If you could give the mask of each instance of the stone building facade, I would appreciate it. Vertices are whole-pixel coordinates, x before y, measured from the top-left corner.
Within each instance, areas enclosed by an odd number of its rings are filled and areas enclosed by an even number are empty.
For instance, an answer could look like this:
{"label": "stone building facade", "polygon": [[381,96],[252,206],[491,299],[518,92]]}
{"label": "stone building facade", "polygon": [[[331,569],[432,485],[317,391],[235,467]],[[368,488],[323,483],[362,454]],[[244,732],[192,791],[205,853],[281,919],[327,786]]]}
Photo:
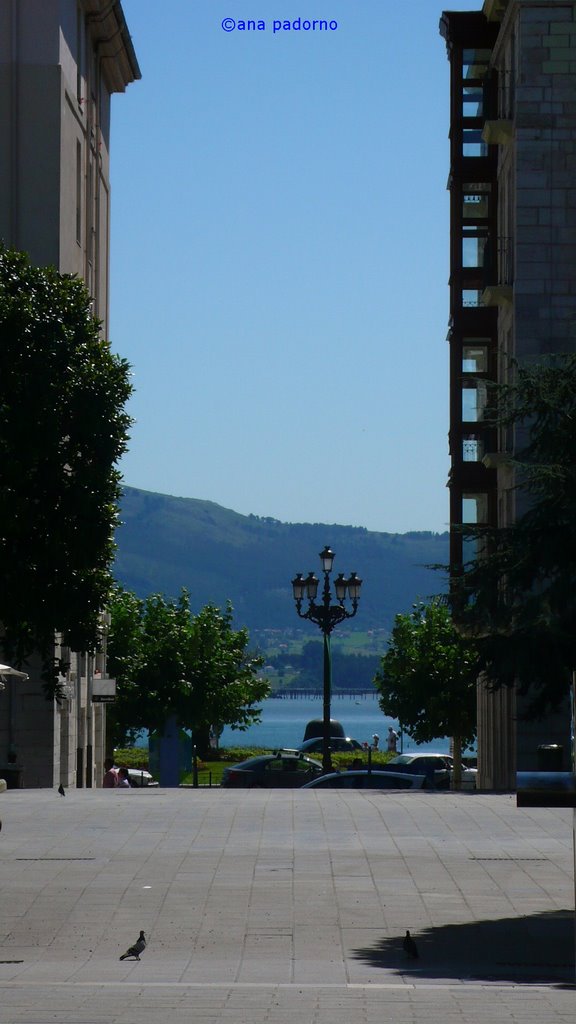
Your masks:
{"label": "stone building facade", "polygon": [[[103,334],[108,335],[110,190],[109,171],[111,97],[141,76],[120,0],[0,0],[0,237],[7,246],[27,252],[35,264],[55,266],[61,273],[71,273],[83,278],[93,299],[95,315],[103,322]],[[59,704],[44,700],[37,666],[32,660],[27,667],[29,682],[8,678],[0,699],[0,768],[9,760],[21,768],[20,777],[26,787],[90,785],[101,778],[105,736],[105,705],[92,702],[91,696],[106,673],[103,655],[80,655],[62,648],[57,636],[55,652],[68,667],[61,678],[66,698]]]}
{"label": "stone building facade", "polygon": [[[450,343],[451,563],[457,573],[468,558],[477,554],[461,536],[462,523],[480,523],[507,526],[522,508],[510,462],[518,443],[515,435],[492,429],[483,421],[487,381],[509,381],[511,359],[523,362],[546,359],[547,354],[572,351],[576,348],[576,4],[570,0],[487,0],[477,12],[444,12],[440,25],[451,67],[451,165],[449,186],[451,199]],[[478,710],[479,785],[493,789],[514,789],[516,771],[538,768],[538,744],[557,743],[565,750],[564,768],[569,768],[570,718],[568,710],[533,724],[522,719],[522,699],[509,689],[494,694],[479,685]]]}

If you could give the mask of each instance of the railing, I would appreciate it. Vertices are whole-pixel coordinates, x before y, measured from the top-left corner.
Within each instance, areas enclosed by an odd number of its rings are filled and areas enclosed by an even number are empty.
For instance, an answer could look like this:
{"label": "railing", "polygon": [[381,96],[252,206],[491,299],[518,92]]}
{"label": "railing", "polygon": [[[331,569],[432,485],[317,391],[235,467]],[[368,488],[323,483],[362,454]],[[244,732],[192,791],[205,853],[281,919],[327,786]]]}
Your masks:
{"label": "railing", "polygon": [[508,70],[498,72],[498,93],[497,97],[498,107],[498,118],[505,120],[513,120],[514,114],[514,79],[512,71]]}
{"label": "railing", "polygon": [[496,285],[512,285],[514,272],[513,261],[513,238],[499,235],[496,242],[496,251],[494,260],[491,247],[487,244],[485,252],[484,270],[485,286]]}
{"label": "railing", "polygon": [[509,237],[499,236],[497,240],[498,276],[498,284],[513,284],[513,239]]}

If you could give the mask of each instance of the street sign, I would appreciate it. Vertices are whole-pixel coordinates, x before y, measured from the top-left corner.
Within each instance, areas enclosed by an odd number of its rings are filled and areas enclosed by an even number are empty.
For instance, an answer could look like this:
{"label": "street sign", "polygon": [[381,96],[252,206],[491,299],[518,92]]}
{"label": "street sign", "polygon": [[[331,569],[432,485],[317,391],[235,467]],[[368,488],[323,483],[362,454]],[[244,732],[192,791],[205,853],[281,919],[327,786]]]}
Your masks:
{"label": "street sign", "polygon": [[116,680],[109,678],[103,678],[99,676],[95,676],[92,681],[92,687],[91,685],[92,695],[91,699],[93,703],[109,703],[114,702],[116,694]]}

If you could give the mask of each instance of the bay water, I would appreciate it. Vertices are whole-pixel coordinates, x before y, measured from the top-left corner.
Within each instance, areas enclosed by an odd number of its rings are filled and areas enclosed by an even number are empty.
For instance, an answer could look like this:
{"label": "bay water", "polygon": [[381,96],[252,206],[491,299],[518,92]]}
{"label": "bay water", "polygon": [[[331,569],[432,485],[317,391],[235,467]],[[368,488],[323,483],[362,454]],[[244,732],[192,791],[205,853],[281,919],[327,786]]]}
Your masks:
{"label": "bay water", "polygon": [[[297,748],[303,740],[307,722],[313,719],[322,719],[323,711],[322,694],[316,696],[271,698],[266,699],[261,706],[261,721],[244,731],[235,730],[228,726],[224,728],[219,741],[221,747]],[[331,703],[331,717],[342,724],[345,735],[364,743],[372,744],[374,734],[379,735],[379,748],[385,750],[389,725],[401,734],[399,723],[383,714],[379,707],[377,694],[360,694],[354,695],[333,695]],[[406,753],[427,750],[445,753],[449,752],[449,738],[441,739],[425,744],[418,744],[404,733],[398,742],[397,749]]]}

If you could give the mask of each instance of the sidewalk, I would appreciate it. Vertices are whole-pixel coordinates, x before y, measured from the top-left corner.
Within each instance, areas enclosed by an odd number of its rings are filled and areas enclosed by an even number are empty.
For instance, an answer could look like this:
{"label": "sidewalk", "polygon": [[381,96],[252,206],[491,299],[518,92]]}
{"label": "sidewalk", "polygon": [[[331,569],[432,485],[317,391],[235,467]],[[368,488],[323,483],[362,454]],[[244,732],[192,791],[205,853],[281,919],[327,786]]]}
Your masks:
{"label": "sidewalk", "polygon": [[[64,799],[52,791],[7,791],[0,798],[0,1024],[171,1024],[185,1021],[194,1024],[370,1024],[377,1021],[475,1024],[573,1021],[575,1011],[572,810],[516,809],[515,796],[419,792],[256,791],[135,789],[122,791],[69,791]],[[143,928],[150,940],[140,962],[117,959]],[[416,939],[421,957],[407,961],[401,946],[406,927]]]}

